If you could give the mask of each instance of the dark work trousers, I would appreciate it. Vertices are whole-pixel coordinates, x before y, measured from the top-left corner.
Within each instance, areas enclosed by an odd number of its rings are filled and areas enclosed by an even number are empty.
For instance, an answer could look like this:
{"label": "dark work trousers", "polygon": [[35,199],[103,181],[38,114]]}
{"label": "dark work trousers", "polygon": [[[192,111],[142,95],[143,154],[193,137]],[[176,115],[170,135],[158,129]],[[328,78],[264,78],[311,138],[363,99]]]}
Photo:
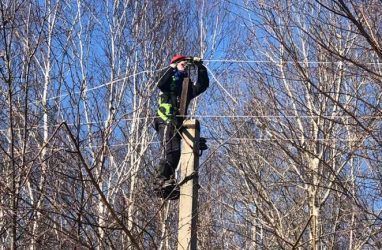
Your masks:
{"label": "dark work trousers", "polygon": [[174,177],[175,171],[179,162],[180,157],[181,141],[181,137],[179,133],[179,129],[176,125],[172,123],[168,123],[168,124],[161,119],[156,117],[155,124],[155,128],[159,135],[161,144],[161,157],[158,168],[157,178],[161,178],[166,180]]}

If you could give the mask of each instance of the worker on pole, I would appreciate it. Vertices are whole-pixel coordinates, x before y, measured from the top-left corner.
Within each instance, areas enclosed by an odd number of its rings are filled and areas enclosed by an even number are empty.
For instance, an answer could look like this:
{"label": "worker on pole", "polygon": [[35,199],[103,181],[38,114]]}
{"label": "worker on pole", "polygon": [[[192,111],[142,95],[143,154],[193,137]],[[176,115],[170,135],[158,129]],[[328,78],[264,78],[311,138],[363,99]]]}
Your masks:
{"label": "worker on pole", "polygon": [[196,83],[191,82],[191,92],[188,98],[191,99],[196,97],[205,91],[209,86],[209,80],[206,68],[200,58],[196,57],[188,57],[181,55],[175,55],[171,60],[169,67],[165,69],[161,73],[157,85],[160,90],[158,116],[154,122],[154,126],[159,135],[161,143],[161,158],[158,165],[155,186],[155,190],[158,196],[162,198],[177,199],[179,196],[179,189],[177,186],[175,178],[175,171],[178,165],[180,157],[181,141],[180,129],[184,118],[178,116],[182,86],[184,78],[189,77],[186,70],[191,65],[196,65],[198,74]]}

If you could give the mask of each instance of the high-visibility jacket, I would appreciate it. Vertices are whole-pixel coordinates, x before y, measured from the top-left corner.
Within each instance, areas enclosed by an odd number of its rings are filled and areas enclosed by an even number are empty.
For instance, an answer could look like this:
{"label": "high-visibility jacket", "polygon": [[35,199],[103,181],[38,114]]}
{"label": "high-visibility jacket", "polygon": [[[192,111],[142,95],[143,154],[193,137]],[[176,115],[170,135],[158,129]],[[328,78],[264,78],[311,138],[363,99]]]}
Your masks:
{"label": "high-visibility jacket", "polygon": [[[180,103],[180,99],[182,91],[182,86],[183,78],[176,69],[169,67],[161,73],[158,81],[157,86],[161,91],[158,104],[159,104],[158,115],[164,122],[168,123],[174,120],[178,112]],[[198,75],[196,83],[191,82],[191,92],[189,96],[190,101],[193,97],[194,98],[204,92],[209,86],[209,80],[206,68],[202,64],[198,64]]]}

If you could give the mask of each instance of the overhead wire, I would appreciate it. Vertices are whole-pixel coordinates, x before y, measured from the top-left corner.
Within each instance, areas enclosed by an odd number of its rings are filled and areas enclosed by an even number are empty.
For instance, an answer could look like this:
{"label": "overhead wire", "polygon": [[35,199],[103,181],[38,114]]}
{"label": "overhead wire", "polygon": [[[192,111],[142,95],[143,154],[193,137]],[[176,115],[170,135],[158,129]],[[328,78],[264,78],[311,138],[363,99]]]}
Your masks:
{"label": "overhead wire", "polygon": [[[132,77],[146,73],[154,73],[162,70],[166,68],[167,68],[167,66],[165,67],[153,70],[146,70],[126,76],[113,80],[97,86],[79,91],[75,91],[74,93],[67,93],[60,95],[51,97],[46,100],[48,101],[66,97],[72,94],[80,94],[93,91],[110,85],[118,82],[123,81],[131,77]],[[42,102],[41,100],[37,100],[35,101],[31,103],[38,103]]]}
{"label": "overhead wire", "polygon": [[[203,59],[204,62],[212,62],[231,63],[259,63],[259,64],[263,63],[282,64],[293,64],[297,63],[302,64],[343,64],[347,62],[345,61],[296,61],[286,61],[280,60],[282,61],[262,60],[253,60],[233,59]],[[372,65],[381,65],[382,63],[382,62],[365,62],[365,64]]]}
{"label": "overhead wire", "polygon": [[[344,118],[351,118],[351,116],[345,115],[334,115],[324,116],[320,115],[312,116],[313,115],[305,116],[303,115],[299,116],[263,115],[194,115],[193,118],[214,118],[218,119],[227,118],[237,119],[246,118],[325,118],[329,119]],[[79,91],[74,92],[74,94],[79,94],[93,91],[127,79],[132,77],[146,73],[154,73],[168,68],[168,66],[153,70],[146,70],[142,71],[110,81],[100,85],[90,88]],[[251,60],[229,59],[203,59],[204,62],[211,62],[234,63],[280,63],[268,60]],[[226,94],[237,104],[237,100],[227,91],[210,68],[211,67],[205,66],[215,81]],[[120,122],[123,121],[146,119],[153,119],[158,116],[146,116],[144,117],[138,117],[116,119]],[[316,64],[343,63],[342,61],[333,62],[323,61],[305,61],[300,63]],[[105,122],[103,121],[97,121],[95,122],[91,122],[76,124],[67,124],[70,126],[81,125],[79,126],[85,125],[100,124]],[[62,95],[52,97],[46,100],[52,100],[65,97],[73,93],[67,93]],[[359,116],[359,118],[369,119],[381,118],[382,116]],[[35,126],[27,128],[28,130],[33,129],[43,128],[43,126]],[[282,61],[281,63],[295,63],[294,61]],[[271,140],[269,139],[252,139],[257,141],[262,140]],[[369,63],[370,64],[378,64],[376,65],[382,64],[379,62]],[[55,124],[48,127],[55,127],[60,124]],[[0,132],[5,132],[8,130],[3,128]],[[15,128],[17,130],[21,130],[25,128]],[[42,102],[40,100],[34,102]],[[284,139],[287,140],[294,140],[292,139]]]}
{"label": "overhead wire", "polygon": [[[113,80],[97,86],[72,93],[67,93],[60,95],[51,97],[46,100],[48,101],[66,97],[72,94],[79,94],[93,91],[110,85],[127,79],[132,77],[146,73],[154,73],[168,68],[168,66],[152,70],[145,70],[126,76]],[[282,61],[260,60],[253,60],[231,59],[203,59],[204,62],[210,62],[233,63],[270,63],[274,64],[287,63],[296,63],[295,61]],[[237,100],[226,90],[217,78],[211,69],[211,68],[205,65],[207,69],[216,82],[231,99],[237,104]],[[302,61],[297,63],[313,64],[329,64],[346,63],[343,61]],[[382,62],[367,62],[364,64],[372,64],[381,65]],[[31,103],[41,103],[41,100],[36,100]]]}
{"label": "overhead wire", "polygon": [[[251,119],[260,118],[264,119],[269,118],[287,118],[312,119],[316,118],[331,119],[347,119],[353,117],[349,115],[303,115],[300,116],[296,115],[193,115],[192,118],[205,119],[226,119],[224,118],[231,119],[242,119],[253,118]],[[152,120],[160,116],[143,116],[141,117],[118,118],[113,124],[125,121],[148,120]],[[89,122],[79,123],[69,123],[68,126],[83,126],[101,124],[105,124],[106,121],[100,121]],[[375,116],[367,115],[362,116],[357,116],[357,118],[362,119],[382,119],[382,115],[373,115]],[[35,126],[27,127],[26,130],[45,128],[41,125],[39,126]],[[58,124],[49,125],[48,128],[53,128],[58,126],[62,123],[56,123]],[[15,131],[26,129],[23,127],[18,127],[14,128]],[[0,129],[0,132],[6,132],[8,129]],[[176,117],[190,118],[188,116],[180,116],[180,115]]]}
{"label": "overhead wire", "polygon": [[216,82],[223,90],[236,104],[238,104],[237,100],[224,88],[215,75],[206,64],[205,66],[206,68],[210,73],[215,80]]}
{"label": "overhead wire", "polygon": [[[250,138],[242,137],[244,138],[234,137],[219,138],[213,137],[205,137],[206,139],[215,141],[212,143],[208,141],[208,145],[219,145],[216,149],[225,144],[236,145],[240,146],[243,144],[239,142],[259,142],[280,141],[290,141],[299,140],[302,138],[281,138],[277,139],[273,138]],[[110,148],[132,146],[147,145],[160,144],[160,141],[147,141],[149,142],[124,143],[110,144],[106,146]],[[332,142],[336,141],[343,142],[358,142],[366,140],[364,139],[343,139],[335,138],[329,139],[331,138],[314,139],[304,138],[305,141],[320,141],[325,142],[329,141]],[[86,145],[80,145],[80,148],[85,149],[91,149],[104,147],[104,145],[96,145],[92,146]],[[56,150],[63,150],[68,149],[63,147],[55,147]],[[230,141],[237,141],[238,144],[229,143]]]}

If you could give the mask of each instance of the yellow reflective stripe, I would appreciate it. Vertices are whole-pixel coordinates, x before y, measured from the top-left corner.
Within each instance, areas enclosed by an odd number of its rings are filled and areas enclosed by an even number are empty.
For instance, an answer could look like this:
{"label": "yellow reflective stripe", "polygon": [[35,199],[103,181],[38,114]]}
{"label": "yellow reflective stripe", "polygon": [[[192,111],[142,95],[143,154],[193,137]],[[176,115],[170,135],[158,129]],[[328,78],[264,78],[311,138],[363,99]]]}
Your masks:
{"label": "yellow reflective stripe", "polygon": [[173,106],[171,103],[163,102],[166,101],[171,101],[171,96],[175,95],[176,94],[171,92],[166,98],[162,98],[162,96],[160,96],[158,101],[159,107],[157,113],[161,119],[167,122],[167,123],[171,121],[174,117],[178,110],[178,108]]}
{"label": "yellow reflective stripe", "polygon": [[161,109],[162,107],[162,111],[164,108],[164,113],[167,115],[169,115],[171,111],[172,105],[168,103],[161,103],[159,107]]}
{"label": "yellow reflective stripe", "polygon": [[162,120],[167,121],[171,119],[172,119],[173,114],[171,114],[171,111],[172,105],[168,103],[161,103],[161,101],[159,106],[158,113],[158,114]]}
{"label": "yellow reflective stripe", "polygon": [[168,117],[159,110],[157,111],[159,112],[157,112],[159,116],[163,121],[167,122],[169,119]]}

